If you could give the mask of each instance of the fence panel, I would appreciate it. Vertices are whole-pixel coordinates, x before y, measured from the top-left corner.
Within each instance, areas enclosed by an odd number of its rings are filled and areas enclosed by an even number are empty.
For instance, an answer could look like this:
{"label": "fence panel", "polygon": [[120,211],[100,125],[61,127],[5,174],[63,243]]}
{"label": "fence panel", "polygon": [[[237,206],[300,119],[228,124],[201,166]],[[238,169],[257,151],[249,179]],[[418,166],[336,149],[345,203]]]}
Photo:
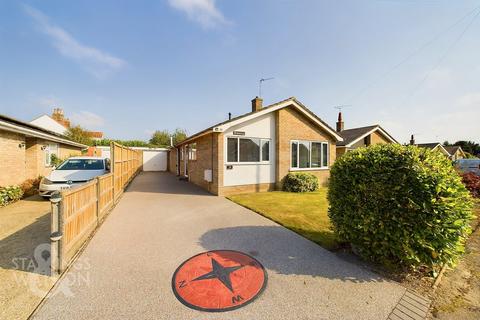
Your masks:
{"label": "fence panel", "polygon": [[62,227],[63,231],[62,246],[63,259],[69,261],[86,238],[97,225],[97,184],[95,180],[80,187],[62,192],[61,210],[62,218]]}
{"label": "fence panel", "polygon": [[51,229],[52,249],[51,253],[56,255],[51,259],[53,272],[62,272],[71,260],[116,202],[128,184],[142,168],[143,151],[130,149],[116,143],[111,143],[111,172],[95,179],[79,187],[67,190],[52,198],[52,218]]}
{"label": "fence panel", "polygon": [[104,216],[110,209],[113,205],[114,201],[114,173],[110,173],[105,175],[98,177],[98,186],[97,190],[98,194],[98,216],[101,221]]}

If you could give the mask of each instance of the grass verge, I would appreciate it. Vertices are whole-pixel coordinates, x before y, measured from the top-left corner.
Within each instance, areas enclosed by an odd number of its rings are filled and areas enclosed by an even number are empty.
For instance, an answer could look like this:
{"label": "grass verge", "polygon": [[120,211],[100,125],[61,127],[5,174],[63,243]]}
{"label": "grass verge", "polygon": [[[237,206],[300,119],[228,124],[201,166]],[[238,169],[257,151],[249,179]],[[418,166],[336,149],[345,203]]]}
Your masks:
{"label": "grass verge", "polygon": [[328,212],[327,188],[320,188],[318,191],[305,193],[293,193],[280,191],[256,193],[233,195],[226,198],[264,216],[301,235],[311,240],[325,248],[331,250],[337,249],[339,245],[331,228]]}

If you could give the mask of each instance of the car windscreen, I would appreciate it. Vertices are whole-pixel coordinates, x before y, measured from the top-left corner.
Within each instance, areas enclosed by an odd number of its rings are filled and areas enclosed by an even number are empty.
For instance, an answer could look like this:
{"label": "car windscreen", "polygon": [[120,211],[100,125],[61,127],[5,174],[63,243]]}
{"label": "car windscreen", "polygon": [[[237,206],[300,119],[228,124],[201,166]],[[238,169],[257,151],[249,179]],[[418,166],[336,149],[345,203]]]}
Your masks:
{"label": "car windscreen", "polygon": [[99,159],[71,159],[67,160],[59,166],[56,170],[100,170],[104,169],[103,160]]}

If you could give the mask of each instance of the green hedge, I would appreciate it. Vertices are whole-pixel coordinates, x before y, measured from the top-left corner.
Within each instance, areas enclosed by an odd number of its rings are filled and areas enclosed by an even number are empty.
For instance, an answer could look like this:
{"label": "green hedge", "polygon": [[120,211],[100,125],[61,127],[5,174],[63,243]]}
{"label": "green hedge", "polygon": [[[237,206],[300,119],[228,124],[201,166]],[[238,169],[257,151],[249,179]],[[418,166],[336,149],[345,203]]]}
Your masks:
{"label": "green hedge", "polygon": [[470,231],[469,222],[472,218],[472,200],[460,177],[455,171],[450,161],[440,153],[417,147],[389,144],[357,149],[339,157],[331,169],[328,198],[330,203],[329,216],[339,238],[351,243],[363,257],[391,266],[438,265],[445,263],[452,264],[464,249],[464,242]]}
{"label": "green hedge", "polygon": [[0,207],[16,201],[21,199],[23,195],[23,190],[19,187],[21,186],[9,186],[7,187],[0,187]]}
{"label": "green hedge", "polygon": [[285,176],[283,183],[283,190],[289,192],[309,192],[317,190],[319,186],[318,179],[316,176],[310,173],[290,173]]}

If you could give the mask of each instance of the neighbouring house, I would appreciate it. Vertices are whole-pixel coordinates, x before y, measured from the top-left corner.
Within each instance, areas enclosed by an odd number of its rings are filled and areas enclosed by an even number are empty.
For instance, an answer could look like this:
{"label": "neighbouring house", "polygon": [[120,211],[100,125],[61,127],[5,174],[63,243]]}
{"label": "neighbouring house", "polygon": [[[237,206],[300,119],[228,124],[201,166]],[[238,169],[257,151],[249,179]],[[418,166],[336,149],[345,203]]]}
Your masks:
{"label": "neighbouring house", "polygon": [[342,138],[339,134],[300,102],[293,97],[265,107],[262,106],[263,100],[257,97],[252,100],[252,110],[248,113],[217,124],[189,137],[171,149],[169,155],[169,170],[183,177],[216,195],[224,195],[247,192],[267,191],[281,188],[283,178],[290,172],[310,172],[319,178],[320,183],[325,183],[329,177],[329,170],[336,157],[335,146]]}
{"label": "neighbouring house", "polygon": [[53,131],[47,130],[38,126],[23,122],[6,116],[0,115],[0,161],[1,165],[0,176],[0,186],[20,184],[27,179],[48,175],[52,169],[51,157],[53,153],[61,159],[81,154],[81,150],[88,147],[70,140],[66,137]]}
{"label": "neighbouring house", "polygon": [[410,141],[410,145],[415,145],[415,146],[424,148],[439,152],[446,156],[447,158],[451,158],[451,155],[443,145],[438,142],[428,143],[423,143],[417,144],[415,141],[414,135],[412,133]]}
{"label": "neighbouring house", "polygon": [[461,146],[444,146],[444,147],[448,152],[450,155],[450,159],[453,161],[466,158],[466,155]]}
{"label": "neighbouring house", "polygon": [[369,126],[348,129],[344,129],[344,122],[340,111],[338,115],[338,120],[336,124],[336,131],[344,139],[336,143],[336,156],[338,157],[349,151],[353,150],[360,147],[365,147],[376,144],[398,143],[391,135],[378,124]]}
{"label": "neighbouring house", "polygon": [[[51,116],[47,115],[42,115],[29,122],[32,124],[45,129],[51,131],[55,132],[59,134],[65,135],[70,127],[71,127],[71,123],[69,119],[65,117],[63,109],[59,108],[54,108]],[[86,130],[91,139],[96,140],[102,140],[104,135],[103,132],[97,131],[90,131]]]}

